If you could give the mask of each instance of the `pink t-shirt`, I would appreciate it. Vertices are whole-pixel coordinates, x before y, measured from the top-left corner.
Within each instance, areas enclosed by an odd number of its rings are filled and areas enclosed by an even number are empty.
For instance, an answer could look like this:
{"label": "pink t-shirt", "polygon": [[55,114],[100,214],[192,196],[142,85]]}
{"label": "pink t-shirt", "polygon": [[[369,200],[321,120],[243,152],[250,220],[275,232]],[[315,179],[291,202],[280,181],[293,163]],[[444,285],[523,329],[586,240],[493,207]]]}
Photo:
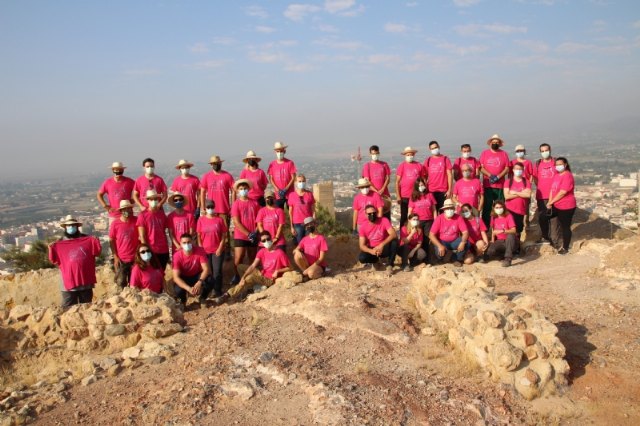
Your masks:
{"label": "pink t-shirt", "polygon": [[481,232],[486,232],[487,228],[483,220],[479,217],[473,217],[469,219],[464,219],[469,233],[468,241],[472,244],[474,244],[478,241],[482,240]]}
{"label": "pink t-shirt", "polygon": [[83,236],[76,238],[57,241],[51,244],[49,252],[49,259],[51,263],[59,266],[61,272],[64,289],[69,291],[77,287],[84,286],[93,285],[97,282],[95,270],[95,257],[100,255],[101,251],[100,243],[98,239],[92,236]]}
{"label": "pink t-shirt", "polygon": [[[416,232],[410,237],[408,244],[411,249],[415,248],[417,246],[422,244],[423,236],[422,232],[419,227]],[[400,228],[400,241],[399,245],[401,246],[405,245],[404,239],[409,235],[409,232],[406,225]]]}
{"label": "pink t-shirt", "polygon": [[215,205],[214,212],[221,214],[229,214],[230,210],[230,203],[229,198],[234,184],[234,180],[231,174],[223,170],[218,173],[216,173],[212,170],[203,175],[201,179],[200,188],[206,190],[206,199],[210,199],[214,201]]}
{"label": "pink t-shirt", "polygon": [[[518,197],[506,201],[506,208],[510,211],[517,214],[521,215],[525,215],[528,213],[530,198],[528,197],[526,198]],[[526,189],[531,189],[531,184],[529,179],[523,179],[519,182],[515,180],[509,179],[505,182],[504,187],[505,192],[508,189],[513,192],[520,192]]]}
{"label": "pink t-shirt", "polygon": [[468,231],[466,223],[463,217],[455,213],[451,219],[449,219],[443,214],[437,216],[429,232],[432,233],[442,242],[452,242],[462,235],[463,232]]}
{"label": "pink t-shirt", "polygon": [[[261,223],[264,230],[269,232],[273,238],[276,234],[279,226],[285,224],[285,213],[283,209],[276,207],[271,208],[269,207],[262,207],[258,212],[256,223]],[[273,243],[277,246],[286,244],[286,242],[282,232],[278,240]]]}
{"label": "pink t-shirt", "polygon": [[[255,200],[248,199],[244,200],[240,199],[236,199],[231,210],[231,217],[237,219],[246,228],[249,233],[256,231],[257,227],[256,222],[257,217],[260,206]],[[234,229],[234,239],[243,240],[248,241],[248,236],[241,232],[237,225]]]}
{"label": "pink t-shirt", "polygon": [[207,254],[215,253],[219,247],[221,242],[224,238],[227,231],[227,227],[223,219],[218,216],[209,217],[205,216],[200,216],[197,225],[197,232],[200,238],[201,244]]}
{"label": "pink t-shirt", "polygon": [[299,224],[303,223],[304,219],[308,217],[313,217],[315,202],[315,200],[312,192],[304,190],[306,191],[301,195],[294,191],[289,193],[287,201],[289,207],[293,212],[292,214],[293,224]]}
{"label": "pink t-shirt", "polygon": [[109,212],[109,217],[120,217],[120,210],[118,210],[121,200],[132,201],[132,193],[136,182],[129,178],[121,175],[120,181],[115,181],[114,177],[105,180],[102,184],[99,190],[99,194],[106,194],[110,207],[115,210]]}
{"label": "pink t-shirt", "polygon": [[574,193],[574,178],[572,173],[568,171],[564,172],[564,173],[555,175],[551,186],[551,195],[556,194],[561,190],[563,190],[567,192],[562,198],[554,203],[552,207],[562,210],[568,210],[576,207],[576,199]]}
{"label": "pink t-shirt", "polygon": [[523,159],[522,161],[518,161],[518,159],[513,159],[510,163],[510,169],[511,167],[510,175],[513,176],[513,166],[518,163],[522,165],[523,167],[523,172],[522,177],[527,178],[525,179],[530,180],[533,175],[533,165],[531,161],[527,159]]}
{"label": "pink t-shirt", "polygon": [[384,203],[381,197],[377,192],[370,190],[368,194],[365,195],[359,192],[354,198],[353,202],[352,207],[354,211],[358,210],[357,219],[357,224],[359,225],[364,222],[368,220],[366,214],[365,209],[367,205],[373,205],[376,209],[384,207]]}
{"label": "pink t-shirt", "polygon": [[163,210],[157,210],[153,211],[149,210],[145,210],[138,216],[136,226],[145,228],[146,238],[148,243],[152,250],[156,254],[165,254],[169,252],[169,246],[165,230],[168,228],[168,220]]}
{"label": "pink t-shirt", "polygon": [[534,169],[534,176],[536,179],[536,200],[545,200],[549,198],[549,193],[554,177],[557,173],[555,166],[555,159],[550,159],[547,161],[541,160]]}
{"label": "pink t-shirt", "polygon": [[132,269],[130,281],[130,287],[149,290],[156,293],[161,293],[163,288],[164,276],[163,272],[159,269],[153,268],[152,266],[148,265],[143,269],[136,264]]}
{"label": "pink t-shirt", "polygon": [[253,200],[258,200],[264,196],[264,191],[268,184],[268,181],[265,172],[259,168],[255,170],[251,170],[250,168],[244,168],[240,174],[240,179],[245,179],[251,182],[251,188],[247,197]]}
{"label": "pink t-shirt", "polygon": [[[379,190],[383,185],[388,176],[390,180],[391,171],[389,166],[387,162],[380,161],[374,162],[372,161],[367,163],[363,167],[362,172],[362,176],[368,179],[376,190]],[[388,196],[390,195],[388,184],[383,193],[383,195]]]}
{"label": "pink t-shirt", "polygon": [[387,218],[383,217],[378,219],[373,223],[368,221],[359,226],[359,236],[366,239],[368,247],[373,248],[377,246],[385,240],[389,235],[389,229],[392,229],[392,225]]}
{"label": "pink t-shirt", "polygon": [[480,166],[480,162],[474,157],[470,157],[466,159],[462,158],[463,157],[458,157],[454,162],[453,166],[454,176],[456,180],[462,179],[462,169],[461,171],[463,165],[468,164],[471,166],[471,179],[478,177],[476,171]]}
{"label": "pink t-shirt", "polygon": [[278,270],[290,266],[289,260],[285,252],[279,249],[269,250],[265,248],[261,248],[255,257],[260,260],[262,268],[262,275],[267,278],[272,278],[274,273]]}
{"label": "pink t-shirt", "polygon": [[119,218],[112,223],[109,230],[109,238],[115,243],[117,254],[121,261],[126,262],[132,262],[135,257],[135,252],[139,244],[138,231],[137,226],[136,228],[137,217],[131,216],[125,223]]}
{"label": "pink t-shirt", "polygon": [[[278,191],[285,188],[297,171],[294,161],[284,158],[281,163],[276,160],[272,161],[268,167],[267,174],[272,179],[275,184],[274,192],[276,192],[276,198],[279,198]],[[293,184],[287,191],[287,193],[293,191]]]}
{"label": "pink t-shirt", "polygon": [[193,213],[184,212],[180,214],[174,210],[169,214],[167,218],[168,222],[168,227],[172,234],[175,239],[179,240],[183,234],[187,233],[188,234],[193,235],[193,231],[195,231],[196,226],[196,222]]}
{"label": "pink t-shirt", "polygon": [[479,206],[479,201],[480,197],[484,192],[482,185],[479,179],[475,178],[469,180],[461,179],[457,181],[454,186],[453,194],[457,197],[459,203],[462,204],[468,203],[477,209]]}
{"label": "pink t-shirt", "polygon": [[185,203],[184,210],[190,213],[194,213],[197,208],[197,203],[200,184],[200,180],[196,176],[190,175],[186,179],[181,176],[177,176],[173,182],[170,189],[174,192],[178,192],[184,196],[187,202]]}
{"label": "pink t-shirt", "polygon": [[423,166],[428,179],[428,188],[430,192],[446,192],[448,189],[448,176],[447,171],[452,171],[452,165],[448,156],[440,155],[438,156],[430,156],[426,158]]}
{"label": "pink t-shirt", "polygon": [[410,198],[408,206],[412,214],[415,213],[419,215],[419,220],[423,221],[428,220],[433,220],[434,218],[433,210],[436,205],[436,200],[432,193],[428,193],[426,194],[422,194],[416,201]]}
{"label": "pink t-shirt", "polygon": [[[494,152],[488,148],[481,153],[480,162],[486,171],[493,175],[499,175],[505,168],[509,166],[509,158],[507,153],[500,149]],[[488,176],[484,176],[484,187],[497,188],[502,188],[504,184],[504,176],[496,183],[491,184]]]}
{"label": "pink t-shirt", "polygon": [[[309,265],[313,264],[315,262],[320,258],[321,252],[328,252],[328,246],[325,238],[321,235],[317,235],[313,238],[307,234],[301,241],[297,247],[302,250],[307,261]],[[326,262],[322,261],[321,264],[322,267],[326,267]]]}
{"label": "pink t-shirt", "polygon": [[396,173],[400,178],[400,198],[410,198],[411,194],[412,194],[414,185],[417,178],[424,176],[424,170],[423,165],[416,161],[409,163],[405,161],[398,166]]}
{"label": "pink t-shirt", "polygon": [[146,207],[150,206],[146,198],[146,194],[147,190],[153,189],[161,196],[167,193],[167,187],[163,179],[159,176],[155,175],[150,179],[145,175],[142,175],[136,179],[134,187],[134,192],[135,190],[138,194],[141,203]]}
{"label": "pink t-shirt", "polygon": [[173,270],[177,270],[180,276],[191,277],[201,273],[203,271],[202,264],[209,262],[206,253],[202,247],[194,246],[189,256],[182,248],[173,254],[172,265]]}
{"label": "pink t-shirt", "polygon": [[[490,224],[492,231],[497,230],[507,231],[508,230],[516,227],[516,225],[512,215],[508,212],[502,216],[492,216]],[[508,234],[500,233],[496,235],[496,240],[506,240]]]}

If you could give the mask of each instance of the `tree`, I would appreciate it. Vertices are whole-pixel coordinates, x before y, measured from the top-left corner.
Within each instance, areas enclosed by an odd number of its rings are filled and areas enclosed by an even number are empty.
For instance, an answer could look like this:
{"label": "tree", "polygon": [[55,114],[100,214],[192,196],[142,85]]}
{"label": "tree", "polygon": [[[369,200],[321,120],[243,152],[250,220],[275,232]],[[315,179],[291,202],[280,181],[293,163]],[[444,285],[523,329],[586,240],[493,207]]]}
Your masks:
{"label": "tree", "polygon": [[17,248],[13,248],[4,255],[5,260],[12,264],[18,272],[25,272],[40,269],[52,268],[55,266],[48,261],[48,243],[40,240],[33,243],[33,244],[28,252],[24,252]]}
{"label": "tree", "polygon": [[321,205],[316,204],[316,220],[318,224],[318,232],[326,236],[330,236],[347,235],[350,233],[348,228],[334,218],[326,208]]}

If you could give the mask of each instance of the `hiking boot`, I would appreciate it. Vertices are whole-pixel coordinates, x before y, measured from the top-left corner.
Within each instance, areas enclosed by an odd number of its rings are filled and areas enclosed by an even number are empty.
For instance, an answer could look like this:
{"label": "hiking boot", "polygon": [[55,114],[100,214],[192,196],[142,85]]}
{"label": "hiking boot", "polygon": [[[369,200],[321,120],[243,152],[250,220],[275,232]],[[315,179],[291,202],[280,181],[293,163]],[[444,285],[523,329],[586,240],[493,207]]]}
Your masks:
{"label": "hiking boot", "polygon": [[507,267],[511,266],[512,261],[511,258],[506,258],[501,262],[501,266],[503,267]]}
{"label": "hiking boot", "polygon": [[218,306],[223,304],[227,302],[230,298],[230,296],[229,294],[225,292],[222,296],[216,297],[213,301],[214,305]]}
{"label": "hiking boot", "polygon": [[403,272],[412,272],[413,270],[413,268],[409,265],[407,265],[403,267]]}
{"label": "hiking boot", "polygon": [[564,249],[565,248],[560,248],[559,250],[558,248],[557,254],[560,255],[564,255],[568,254],[568,250]]}

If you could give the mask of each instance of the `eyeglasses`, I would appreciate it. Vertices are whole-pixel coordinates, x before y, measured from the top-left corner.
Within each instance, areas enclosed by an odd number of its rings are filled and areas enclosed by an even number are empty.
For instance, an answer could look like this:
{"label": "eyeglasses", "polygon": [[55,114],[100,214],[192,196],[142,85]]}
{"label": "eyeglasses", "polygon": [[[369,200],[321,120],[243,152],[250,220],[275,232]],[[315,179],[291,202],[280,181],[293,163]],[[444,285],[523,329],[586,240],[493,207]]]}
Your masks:
{"label": "eyeglasses", "polygon": [[143,250],[138,252],[140,253],[138,254],[143,254],[150,253],[150,251],[148,250]]}
{"label": "eyeglasses", "polygon": [[261,239],[262,244],[263,243],[271,241],[271,238],[267,238],[265,239]]}

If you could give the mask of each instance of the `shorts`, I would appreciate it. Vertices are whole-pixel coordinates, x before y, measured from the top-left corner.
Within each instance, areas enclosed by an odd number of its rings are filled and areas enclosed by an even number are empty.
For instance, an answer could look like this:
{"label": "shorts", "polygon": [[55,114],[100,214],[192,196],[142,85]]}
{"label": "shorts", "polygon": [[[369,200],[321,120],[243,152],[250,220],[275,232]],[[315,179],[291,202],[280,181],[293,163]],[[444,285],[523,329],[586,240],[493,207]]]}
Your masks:
{"label": "shorts", "polygon": [[248,240],[236,239],[233,240],[234,247],[257,247],[257,241],[255,244]]}

